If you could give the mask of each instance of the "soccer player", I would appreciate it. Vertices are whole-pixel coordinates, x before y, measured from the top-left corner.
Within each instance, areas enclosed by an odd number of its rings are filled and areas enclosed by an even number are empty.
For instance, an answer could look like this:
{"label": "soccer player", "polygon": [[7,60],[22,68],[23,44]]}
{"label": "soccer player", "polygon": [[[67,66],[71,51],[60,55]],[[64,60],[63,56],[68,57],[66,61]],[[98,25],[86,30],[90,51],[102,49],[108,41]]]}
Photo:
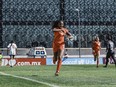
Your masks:
{"label": "soccer player", "polygon": [[107,67],[109,60],[110,56],[112,58],[115,64],[115,68],[116,66],[115,53],[115,48],[113,40],[112,42],[112,37],[110,36],[107,37],[108,41],[106,47],[106,65],[103,67]]}
{"label": "soccer player", "polygon": [[96,66],[98,69],[99,62],[99,58],[101,46],[101,42],[99,41],[99,37],[95,37],[95,38],[92,44],[92,52],[94,56],[94,61],[98,60],[97,61],[97,66]]}
{"label": "soccer player", "polygon": [[14,58],[17,52],[17,46],[14,41],[11,41],[7,47],[8,52],[9,50],[9,54],[11,61],[10,65],[11,63],[11,68],[13,66],[12,61]]}
{"label": "soccer player", "polygon": [[54,65],[57,61],[57,66],[55,74],[56,77],[57,75],[58,77],[61,66],[62,62],[62,58],[64,54],[64,52],[65,44],[64,37],[66,34],[69,39],[73,38],[71,34],[72,33],[69,33],[68,29],[64,27],[64,22],[62,21],[56,21],[53,26],[53,29],[54,35],[52,47],[53,47],[53,55],[54,53],[53,60]]}

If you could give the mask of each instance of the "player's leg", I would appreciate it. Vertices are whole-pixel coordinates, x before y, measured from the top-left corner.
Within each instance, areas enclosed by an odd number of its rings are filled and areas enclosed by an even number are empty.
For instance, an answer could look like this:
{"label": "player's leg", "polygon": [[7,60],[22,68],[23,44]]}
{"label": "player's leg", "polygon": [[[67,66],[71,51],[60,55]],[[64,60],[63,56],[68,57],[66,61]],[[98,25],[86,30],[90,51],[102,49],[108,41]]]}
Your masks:
{"label": "player's leg", "polygon": [[115,68],[116,67],[116,63],[115,56],[115,52],[114,54],[113,52],[111,56],[115,64]]}
{"label": "player's leg", "polygon": [[12,63],[13,55],[10,55],[10,67],[14,66],[13,65]]}
{"label": "player's leg", "polygon": [[96,55],[94,55],[94,61],[96,61]]}
{"label": "player's leg", "polygon": [[110,55],[110,53],[107,53],[106,56],[106,65],[103,67],[107,67],[109,61]]}
{"label": "player's leg", "polygon": [[94,64],[96,64],[96,55],[94,55]]}
{"label": "player's leg", "polygon": [[100,51],[98,51],[96,56],[97,62],[97,68],[99,65],[99,61]]}
{"label": "player's leg", "polygon": [[94,62],[96,62],[96,52],[94,51],[93,50]]}
{"label": "player's leg", "polygon": [[53,64],[56,64],[58,53],[59,52],[54,52],[53,60]]}
{"label": "player's leg", "polygon": [[94,50],[93,54],[94,58],[94,64],[96,64],[96,54]]}
{"label": "player's leg", "polygon": [[97,69],[99,65],[99,55],[96,56],[97,62],[97,67],[96,65]]}
{"label": "player's leg", "polygon": [[58,56],[58,52],[59,46],[58,45],[53,43],[53,64],[55,64],[57,60]]}
{"label": "player's leg", "polygon": [[58,58],[57,67],[55,75],[58,76],[59,74],[59,72],[61,67],[63,54],[64,54],[64,48],[63,50],[59,50],[58,53]]}
{"label": "player's leg", "polygon": [[15,55],[13,55],[12,57],[14,60],[15,56]]}

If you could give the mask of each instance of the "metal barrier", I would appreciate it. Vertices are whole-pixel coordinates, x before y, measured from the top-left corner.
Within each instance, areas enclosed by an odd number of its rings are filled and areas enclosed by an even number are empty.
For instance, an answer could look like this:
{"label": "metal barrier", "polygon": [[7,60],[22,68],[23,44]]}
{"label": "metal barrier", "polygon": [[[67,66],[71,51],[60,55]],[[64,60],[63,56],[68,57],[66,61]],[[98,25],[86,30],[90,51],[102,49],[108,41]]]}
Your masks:
{"label": "metal barrier", "polygon": [[[79,48],[69,48],[65,48],[65,52],[66,50],[67,49],[67,51],[68,55],[73,56],[79,56]],[[80,48],[80,56],[83,56],[92,55],[92,49],[90,48]],[[18,47],[17,52],[18,50],[17,55],[22,56],[26,56],[30,49],[31,48],[19,48]],[[52,56],[53,54],[52,48],[45,48],[46,52],[48,56]],[[1,48],[2,52],[4,56],[8,56],[7,53],[7,48]],[[101,55],[105,55],[106,54],[105,49],[106,48],[101,48]]]}

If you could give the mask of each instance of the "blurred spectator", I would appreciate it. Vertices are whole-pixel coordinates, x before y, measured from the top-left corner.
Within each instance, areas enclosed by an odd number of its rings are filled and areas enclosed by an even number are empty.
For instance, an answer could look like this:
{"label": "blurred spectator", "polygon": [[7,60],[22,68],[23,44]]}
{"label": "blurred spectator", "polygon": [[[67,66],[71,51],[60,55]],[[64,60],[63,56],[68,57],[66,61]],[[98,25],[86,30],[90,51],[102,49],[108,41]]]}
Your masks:
{"label": "blurred spectator", "polygon": [[33,40],[31,44],[32,47],[38,47],[38,42],[35,40]]}
{"label": "blurred spectator", "polygon": [[11,61],[10,65],[12,68],[13,64],[12,61],[17,53],[17,46],[13,40],[12,40],[7,47],[8,51]]}

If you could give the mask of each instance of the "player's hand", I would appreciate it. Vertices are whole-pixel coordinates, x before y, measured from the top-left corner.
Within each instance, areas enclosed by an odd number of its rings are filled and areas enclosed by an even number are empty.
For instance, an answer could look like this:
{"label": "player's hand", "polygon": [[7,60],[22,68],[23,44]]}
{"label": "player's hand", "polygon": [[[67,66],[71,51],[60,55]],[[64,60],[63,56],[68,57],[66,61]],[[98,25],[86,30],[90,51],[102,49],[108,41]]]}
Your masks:
{"label": "player's hand", "polygon": [[73,36],[71,36],[73,35],[69,36],[69,40],[72,40],[70,41],[74,40]]}

